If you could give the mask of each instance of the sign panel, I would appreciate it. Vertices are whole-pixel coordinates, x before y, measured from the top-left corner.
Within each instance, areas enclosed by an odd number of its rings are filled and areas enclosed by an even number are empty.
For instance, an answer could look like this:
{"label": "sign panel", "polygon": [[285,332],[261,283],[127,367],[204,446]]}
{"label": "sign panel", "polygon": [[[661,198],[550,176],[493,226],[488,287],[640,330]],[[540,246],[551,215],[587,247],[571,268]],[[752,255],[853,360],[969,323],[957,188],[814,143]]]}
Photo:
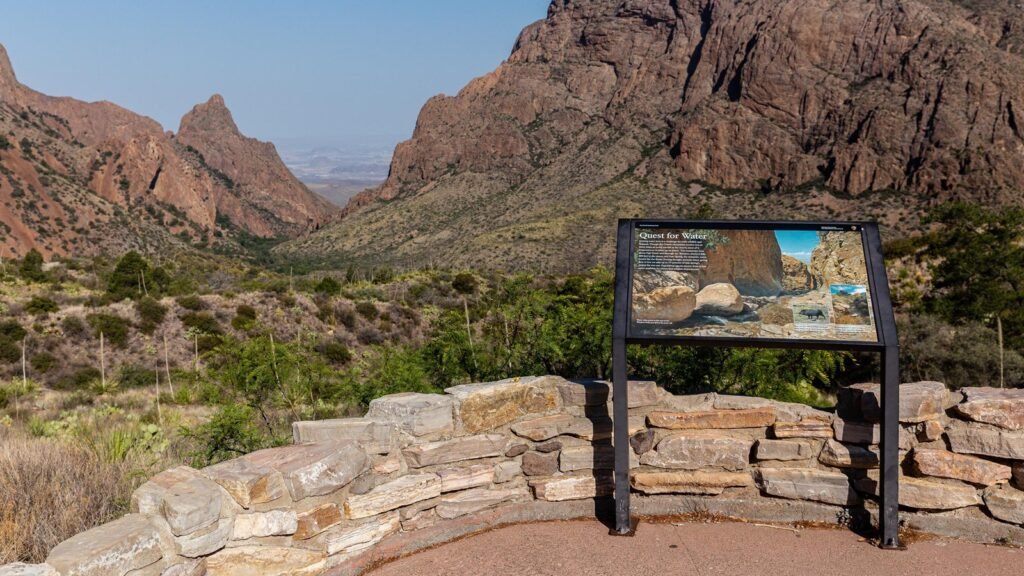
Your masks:
{"label": "sign panel", "polygon": [[630,274],[629,338],[696,338],[707,337],[804,342],[819,341],[875,343],[879,341],[863,226],[855,223],[845,224],[633,221],[631,241]]}

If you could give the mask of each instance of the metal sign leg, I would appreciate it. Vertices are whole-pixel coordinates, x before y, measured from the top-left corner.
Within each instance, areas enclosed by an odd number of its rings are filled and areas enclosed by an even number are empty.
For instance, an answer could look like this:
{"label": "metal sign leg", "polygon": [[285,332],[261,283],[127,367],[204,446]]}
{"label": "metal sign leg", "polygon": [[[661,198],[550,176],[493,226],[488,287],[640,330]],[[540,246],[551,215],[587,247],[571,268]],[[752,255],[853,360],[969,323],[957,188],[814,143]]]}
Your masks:
{"label": "metal sign leg", "polygon": [[613,421],[614,467],[615,534],[626,535],[633,533],[630,510],[629,451],[628,398],[626,355],[626,340],[615,338],[613,342]]}
{"label": "metal sign leg", "polygon": [[899,360],[898,347],[888,346],[882,351],[881,408],[882,415],[881,434],[880,507],[879,517],[880,533],[880,547],[888,549],[899,549],[898,493],[899,465],[898,445],[899,441]]}

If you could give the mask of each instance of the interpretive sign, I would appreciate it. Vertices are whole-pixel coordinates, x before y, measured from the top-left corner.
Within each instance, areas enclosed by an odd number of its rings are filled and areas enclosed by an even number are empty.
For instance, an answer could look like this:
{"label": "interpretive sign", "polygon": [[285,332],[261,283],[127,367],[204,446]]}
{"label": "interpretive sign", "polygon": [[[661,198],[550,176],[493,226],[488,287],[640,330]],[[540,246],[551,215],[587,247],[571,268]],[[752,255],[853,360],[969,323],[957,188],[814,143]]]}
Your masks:
{"label": "interpretive sign", "polygon": [[881,430],[880,543],[883,548],[898,548],[898,343],[877,224],[868,222],[812,222],[620,220],[618,226],[613,337],[613,376],[616,534],[631,534],[628,427],[618,424],[628,422],[626,344],[651,344],[875,351],[881,353]]}
{"label": "interpretive sign", "polygon": [[869,282],[862,225],[786,225],[730,227],[687,226],[666,222],[636,222],[632,236],[630,337],[721,337],[878,342]]}

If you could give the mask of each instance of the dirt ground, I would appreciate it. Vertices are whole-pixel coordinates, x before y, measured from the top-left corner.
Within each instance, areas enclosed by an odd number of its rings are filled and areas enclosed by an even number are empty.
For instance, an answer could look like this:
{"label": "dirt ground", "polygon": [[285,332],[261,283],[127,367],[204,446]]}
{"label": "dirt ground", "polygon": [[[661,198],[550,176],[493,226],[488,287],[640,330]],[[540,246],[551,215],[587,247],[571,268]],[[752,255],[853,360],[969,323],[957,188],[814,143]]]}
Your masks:
{"label": "dirt ground", "polygon": [[905,551],[882,551],[851,531],[826,529],[773,527],[740,523],[641,524],[635,537],[611,537],[603,524],[595,521],[574,521],[512,526],[473,536],[397,560],[369,573],[375,576],[520,576],[615,576],[661,574],[711,576],[901,575],[916,576],[926,573],[930,576],[980,574],[988,576],[1019,575],[1024,561],[1024,550],[934,538],[915,539]]}

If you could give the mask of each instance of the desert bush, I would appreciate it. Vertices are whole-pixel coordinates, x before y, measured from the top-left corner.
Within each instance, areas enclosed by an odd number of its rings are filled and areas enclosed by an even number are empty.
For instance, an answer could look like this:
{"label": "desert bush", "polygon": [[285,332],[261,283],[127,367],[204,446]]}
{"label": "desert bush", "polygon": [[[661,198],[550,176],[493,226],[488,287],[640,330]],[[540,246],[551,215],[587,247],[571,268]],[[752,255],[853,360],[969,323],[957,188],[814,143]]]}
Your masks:
{"label": "desert bush", "polygon": [[357,340],[364,345],[376,345],[383,344],[386,340],[382,332],[377,327],[371,326],[367,326],[357,332]]}
{"label": "desert bush", "polygon": [[[901,345],[901,370],[904,381],[934,380],[943,382],[954,389],[969,386],[999,386],[999,350],[997,332],[979,322],[966,322],[956,325],[946,323],[940,317],[924,314],[917,314],[899,318],[897,323]],[[1005,386],[1016,387],[1024,385],[1024,357],[1016,350],[1004,350]]]}
{"label": "desert bush", "polygon": [[229,404],[224,406],[207,422],[193,428],[181,428],[181,435],[191,442],[190,459],[193,466],[199,468],[207,466],[264,448],[287,443],[287,437],[276,437],[268,433],[256,424],[257,420],[255,412],[251,407],[237,404]]}
{"label": "desert bush", "polygon": [[349,330],[354,330],[357,324],[357,319],[355,311],[347,307],[337,307],[334,312],[334,316],[338,322],[339,322]]}
{"label": "desert bush", "polygon": [[156,371],[134,364],[125,364],[120,367],[117,373],[117,381],[119,389],[141,388],[154,386],[156,381]]}
{"label": "desert bush", "polygon": [[42,352],[32,356],[29,361],[33,369],[41,374],[45,374],[58,364],[57,357],[48,352]]}
{"label": "desert bush", "polygon": [[452,286],[458,293],[467,295],[476,292],[478,285],[478,281],[475,275],[471,273],[458,273],[452,281]]}
{"label": "desert bush", "polygon": [[59,310],[59,305],[53,299],[43,296],[33,296],[25,306],[25,311],[35,316],[46,316]]}
{"label": "desert bush", "polygon": [[97,367],[82,367],[59,379],[54,384],[54,388],[59,390],[74,391],[78,391],[85,390],[92,381],[101,379],[101,372]]}
{"label": "desert bush", "polygon": [[213,315],[207,312],[191,312],[181,316],[180,319],[185,327],[206,335],[222,335],[223,331],[221,325]]}
{"label": "desert bush", "polygon": [[352,353],[344,343],[333,340],[318,344],[316,348],[317,352],[326,359],[333,364],[340,365],[344,365],[351,361],[352,357]]}
{"label": "desert bush", "polygon": [[85,322],[80,318],[76,316],[67,316],[61,320],[61,331],[66,337],[76,338],[84,336],[87,332],[87,327]]}
{"label": "desert bush", "polygon": [[378,317],[379,313],[377,307],[373,302],[365,301],[361,301],[356,304],[355,309],[359,314],[368,320],[373,321]]}
{"label": "desert bush", "polygon": [[134,251],[130,251],[120,258],[107,280],[107,294],[112,301],[118,301],[128,298],[140,298],[150,292],[159,292],[159,283],[154,281],[150,265],[140,254]]}
{"label": "desert bush", "polygon": [[206,305],[198,295],[191,294],[176,298],[176,303],[182,308],[190,311],[197,312],[205,309]]}
{"label": "desert bush", "polygon": [[341,293],[342,285],[330,276],[326,276],[316,284],[314,291],[319,294],[323,294],[331,296],[335,296]]}
{"label": "desert bush", "polygon": [[19,267],[19,275],[24,279],[30,282],[44,282],[46,279],[46,275],[42,268],[43,264],[43,258],[41,254],[33,248],[26,255],[22,260]]}
{"label": "desert bush", "polygon": [[105,341],[119,348],[127,347],[130,328],[129,322],[125,319],[114,314],[104,313],[95,313],[87,316],[87,321],[93,329],[94,337],[99,338],[102,333]]}
{"label": "desert bush", "polygon": [[76,534],[111,520],[124,513],[133,486],[129,467],[123,463],[105,462],[88,450],[56,440],[41,438],[25,438],[0,430],[0,436],[7,435],[0,442],[0,564],[18,561],[43,562],[52,547]]}
{"label": "desert bush", "polygon": [[139,315],[140,319],[139,329],[146,334],[151,334],[164,322],[168,309],[152,297],[144,297],[136,301],[135,306],[136,311]]}
{"label": "desert bush", "polygon": [[234,319],[230,322],[233,328],[240,331],[251,331],[255,326],[257,318],[257,311],[251,305],[241,304],[236,307]]}

